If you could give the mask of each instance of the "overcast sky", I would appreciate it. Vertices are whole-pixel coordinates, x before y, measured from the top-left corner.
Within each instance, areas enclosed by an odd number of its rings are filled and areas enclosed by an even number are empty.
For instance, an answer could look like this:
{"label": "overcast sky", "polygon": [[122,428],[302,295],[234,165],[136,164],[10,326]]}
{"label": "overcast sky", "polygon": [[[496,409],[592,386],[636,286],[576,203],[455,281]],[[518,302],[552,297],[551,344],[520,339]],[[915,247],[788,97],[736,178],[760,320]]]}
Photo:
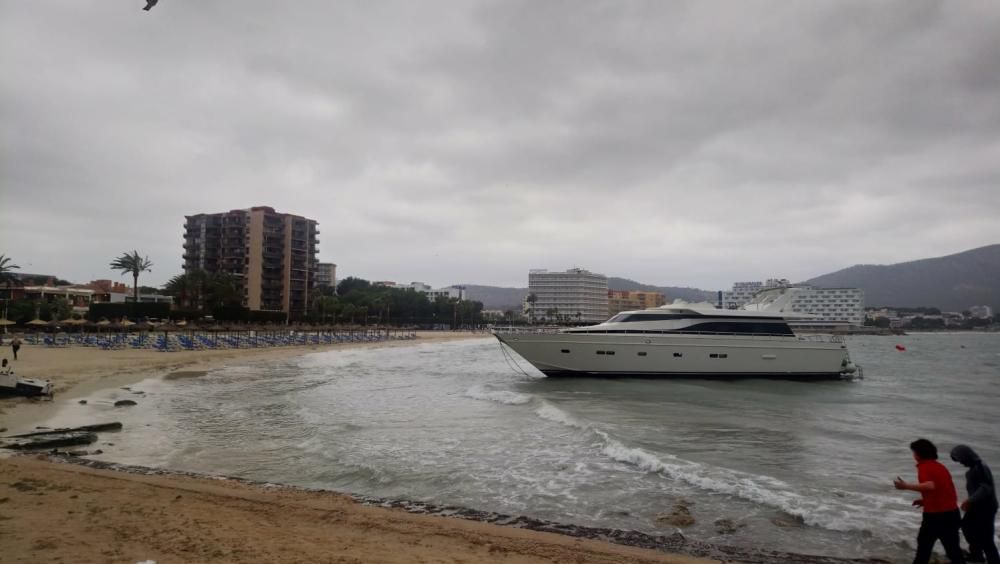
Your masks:
{"label": "overcast sky", "polygon": [[145,0],[0,0],[0,251],[29,272],[53,273],[75,281],[121,277],[106,266],[121,251],[138,249],[156,264],[143,282],[158,285],[181,271],[184,215],[266,205],[320,221],[320,260],[338,263],[338,274],[441,285],[464,282],[525,287],[528,268],[582,268],[644,282],[716,289],[737,281],[779,276],[802,280],[857,263],[887,263],[947,254],[1000,241],[1000,3],[991,1],[629,2],[540,1],[454,2],[163,0],[149,13],[141,10]]}

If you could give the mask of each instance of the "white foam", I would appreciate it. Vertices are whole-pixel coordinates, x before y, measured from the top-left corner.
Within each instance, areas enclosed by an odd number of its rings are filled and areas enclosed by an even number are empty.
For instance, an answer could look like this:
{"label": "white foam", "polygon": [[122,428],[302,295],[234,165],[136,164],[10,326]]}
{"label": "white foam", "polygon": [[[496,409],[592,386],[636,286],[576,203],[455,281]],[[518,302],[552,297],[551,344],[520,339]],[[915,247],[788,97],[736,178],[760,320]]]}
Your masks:
{"label": "white foam", "polygon": [[590,428],[588,424],[580,421],[554,405],[548,402],[542,401],[540,407],[534,412],[539,416],[545,419],[569,426],[581,429],[586,429]]}
{"label": "white foam", "polygon": [[522,405],[532,402],[532,396],[505,390],[492,390],[478,386],[469,389],[465,391],[464,395],[469,398],[509,405]]}

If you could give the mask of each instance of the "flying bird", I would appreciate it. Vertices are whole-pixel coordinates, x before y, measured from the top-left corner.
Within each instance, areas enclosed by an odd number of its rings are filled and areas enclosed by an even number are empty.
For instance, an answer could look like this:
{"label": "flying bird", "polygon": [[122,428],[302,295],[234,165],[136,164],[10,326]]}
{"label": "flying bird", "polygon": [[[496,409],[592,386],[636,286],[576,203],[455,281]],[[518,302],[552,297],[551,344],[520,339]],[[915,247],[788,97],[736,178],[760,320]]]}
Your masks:
{"label": "flying bird", "polygon": [[146,0],[147,4],[146,5],[143,9],[144,11],[148,11],[157,4],[159,0]]}

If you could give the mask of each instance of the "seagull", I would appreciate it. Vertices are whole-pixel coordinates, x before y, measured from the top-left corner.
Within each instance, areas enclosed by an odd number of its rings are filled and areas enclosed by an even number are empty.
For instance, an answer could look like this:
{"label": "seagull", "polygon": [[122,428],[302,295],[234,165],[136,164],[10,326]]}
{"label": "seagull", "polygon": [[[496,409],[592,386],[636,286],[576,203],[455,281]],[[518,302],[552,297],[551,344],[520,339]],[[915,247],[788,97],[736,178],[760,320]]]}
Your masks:
{"label": "seagull", "polygon": [[148,11],[153,7],[156,5],[159,0],[146,0],[147,4],[146,5],[143,9],[144,11]]}

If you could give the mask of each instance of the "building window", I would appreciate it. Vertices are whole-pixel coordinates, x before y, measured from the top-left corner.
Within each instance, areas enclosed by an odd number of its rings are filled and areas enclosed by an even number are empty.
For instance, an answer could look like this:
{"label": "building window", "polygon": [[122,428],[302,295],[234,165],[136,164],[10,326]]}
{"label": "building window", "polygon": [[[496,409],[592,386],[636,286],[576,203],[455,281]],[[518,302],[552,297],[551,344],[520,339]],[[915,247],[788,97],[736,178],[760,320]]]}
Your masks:
{"label": "building window", "polygon": [[679,358],[683,356],[682,353],[674,352],[673,355],[674,358]]}
{"label": "building window", "polygon": [[562,348],[561,353],[567,354],[570,353],[570,350],[568,349],[563,349]]}
{"label": "building window", "polygon": [[645,352],[637,352],[638,356],[647,356],[647,353]]}

